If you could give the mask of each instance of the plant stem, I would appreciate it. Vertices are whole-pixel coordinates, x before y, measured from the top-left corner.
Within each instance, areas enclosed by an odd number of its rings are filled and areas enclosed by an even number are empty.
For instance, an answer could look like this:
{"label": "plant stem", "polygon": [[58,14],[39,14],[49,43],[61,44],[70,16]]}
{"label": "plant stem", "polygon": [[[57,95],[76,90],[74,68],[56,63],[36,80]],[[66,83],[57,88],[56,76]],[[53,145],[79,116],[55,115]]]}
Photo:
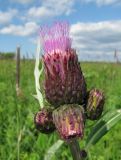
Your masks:
{"label": "plant stem", "polygon": [[81,153],[79,144],[77,140],[70,140],[69,142],[68,140],[68,144],[70,148],[70,149],[73,159],[74,160],[80,160],[84,158],[81,157]]}

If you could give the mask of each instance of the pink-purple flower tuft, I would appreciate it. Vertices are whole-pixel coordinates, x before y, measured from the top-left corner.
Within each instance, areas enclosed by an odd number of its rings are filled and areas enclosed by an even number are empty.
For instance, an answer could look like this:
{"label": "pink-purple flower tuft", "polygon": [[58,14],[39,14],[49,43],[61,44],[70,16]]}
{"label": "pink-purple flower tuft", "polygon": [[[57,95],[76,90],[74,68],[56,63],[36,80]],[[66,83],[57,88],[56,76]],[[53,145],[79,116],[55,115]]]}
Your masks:
{"label": "pink-purple flower tuft", "polygon": [[43,47],[44,51],[46,54],[50,54],[54,52],[63,51],[64,51],[71,48],[71,40],[69,36],[69,27],[68,23],[55,23],[52,27],[48,27],[46,26],[41,28],[40,31],[40,35],[43,42]]}

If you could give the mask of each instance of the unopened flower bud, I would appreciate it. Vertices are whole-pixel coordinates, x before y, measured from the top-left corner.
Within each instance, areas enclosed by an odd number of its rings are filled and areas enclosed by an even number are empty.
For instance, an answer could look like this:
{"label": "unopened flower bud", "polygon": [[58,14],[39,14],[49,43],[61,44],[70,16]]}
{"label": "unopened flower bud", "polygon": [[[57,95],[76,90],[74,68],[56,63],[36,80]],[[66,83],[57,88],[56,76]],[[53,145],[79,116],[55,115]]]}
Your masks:
{"label": "unopened flower bud", "polygon": [[81,154],[80,152],[82,158],[84,158],[84,160],[87,156],[87,152],[85,150],[81,150]]}
{"label": "unopened flower bud", "polygon": [[97,89],[92,89],[89,93],[87,105],[86,111],[87,109],[87,117],[92,120],[98,120],[96,119],[100,118],[101,115],[103,111],[104,102],[105,98],[104,97],[103,92]]}
{"label": "unopened flower bud", "polygon": [[40,34],[41,38],[43,41],[43,48],[45,53],[44,53],[43,57],[45,73],[45,95],[48,102],[56,107],[60,105],[67,104],[83,104],[85,99],[86,91],[86,85],[84,77],[79,64],[77,55],[75,50],[71,48],[71,40],[69,36],[69,27],[67,23],[56,23],[51,27],[49,28],[45,27],[41,28]]}
{"label": "unopened flower bud", "polygon": [[40,132],[48,134],[54,131],[55,130],[55,126],[53,122],[52,113],[53,112],[49,109],[44,108],[42,109],[38,112],[36,114],[34,119],[36,127]]}
{"label": "unopened flower bud", "polygon": [[65,140],[70,140],[72,138],[78,137],[83,138],[84,132],[84,112],[82,107],[78,105],[74,104],[70,104],[66,105],[66,104],[62,106],[61,106],[55,110],[53,112],[53,121],[55,124],[56,128],[59,133],[61,138]]}

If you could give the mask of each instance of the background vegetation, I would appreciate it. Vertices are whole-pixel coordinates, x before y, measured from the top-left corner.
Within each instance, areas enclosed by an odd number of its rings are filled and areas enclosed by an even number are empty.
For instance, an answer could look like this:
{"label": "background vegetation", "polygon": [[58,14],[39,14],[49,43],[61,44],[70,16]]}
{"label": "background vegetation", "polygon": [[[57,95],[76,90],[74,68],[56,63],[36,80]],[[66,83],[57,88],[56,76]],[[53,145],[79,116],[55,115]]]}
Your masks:
{"label": "background vegetation", "polygon": [[[34,61],[25,61],[21,62],[21,85],[22,93],[19,98],[16,96],[15,83],[15,78],[16,64],[14,60],[0,60],[0,160],[43,160],[44,155],[52,144],[60,137],[55,133],[51,135],[45,135],[37,132],[34,125],[33,120],[34,115],[39,109],[39,105],[37,101],[32,97],[32,94],[35,94],[34,75]],[[81,63],[82,69],[86,78],[88,89],[90,89],[94,87],[102,89],[105,93],[106,99],[105,108],[105,112],[112,109],[117,108],[121,108],[121,65],[113,63]],[[93,147],[91,149],[89,153],[89,160],[121,160],[121,121],[116,126]],[[69,151],[68,146],[65,144],[58,150],[53,160],[72,160],[71,155]],[[93,124],[90,120],[87,125],[87,129],[85,131],[85,137],[88,135],[90,128]],[[80,141],[80,144],[83,145],[85,141]]]}
{"label": "background vegetation", "polygon": [[15,53],[9,52],[6,53],[0,52],[0,59],[14,59],[15,55]]}

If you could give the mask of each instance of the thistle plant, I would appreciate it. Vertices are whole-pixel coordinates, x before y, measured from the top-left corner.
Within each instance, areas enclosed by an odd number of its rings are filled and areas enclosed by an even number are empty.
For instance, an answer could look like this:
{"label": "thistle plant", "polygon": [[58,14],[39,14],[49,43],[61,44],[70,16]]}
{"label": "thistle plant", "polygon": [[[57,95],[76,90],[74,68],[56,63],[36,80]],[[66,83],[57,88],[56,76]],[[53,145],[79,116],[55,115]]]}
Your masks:
{"label": "thistle plant", "polygon": [[[114,114],[107,113],[108,119],[106,119],[106,116],[101,116],[103,111],[105,99],[104,93],[99,89],[94,88],[90,91],[87,91],[87,87],[84,75],[81,69],[77,54],[76,55],[76,50],[72,48],[72,41],[69,34],[69,27],[68,23],[63,22],[59,23],[59,22],[50,27],[45,26],[40,28],[38,44],[36,59],[35,70],[35,83],[37,95],[35,97],[39,102],[40,106],[40,110],[36,114],[34,120],[36,128],[42,133],[48,134],[57,131],[62,142],[64,142],[68,144],[74,160],[84,159],[86,156],[90,146],[94,144],[115,124],[121,119],[121,112],[120,110],[113,112]],[[86,120],[98,120],[96,124],[93,128],[89,135],[88,134],[86,145],[81,150],[78,142],[79,138],[82,142],[84,135],[84,131],[86,128]],[[40,86],[40,81],[39,79],[42,74],[42,71],[44,75],[44,88],[45,98],[49,105],[45,105],[43,95]],[[40,52],[43,52],[42,61],[42,68],[39,72],[39,56]],[[109,129],[105,129],[105,126],[109,124]],[[102,121],[106,121],[102,125]],[[55,147],[56,145],[54,143],[54,148],[56,151]],[[49,156],[48,160],[52,157]],[[47,159],[45,155],[45,160]],[[44,67],[44,73],[43,71]]]}

